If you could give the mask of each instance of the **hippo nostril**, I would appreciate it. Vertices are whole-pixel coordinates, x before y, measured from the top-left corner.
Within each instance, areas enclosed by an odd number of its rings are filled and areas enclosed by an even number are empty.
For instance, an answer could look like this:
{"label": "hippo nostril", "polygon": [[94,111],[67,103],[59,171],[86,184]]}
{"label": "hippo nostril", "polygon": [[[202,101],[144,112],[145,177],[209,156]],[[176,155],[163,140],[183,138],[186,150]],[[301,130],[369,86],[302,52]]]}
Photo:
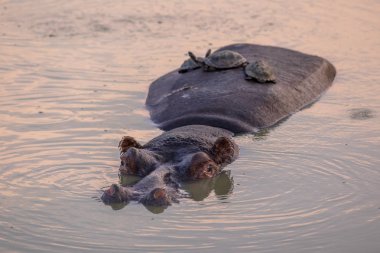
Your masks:
{"label": "hippo nostril", "polygon": [[109,189],[105,191],[106,194],[110,196],[114,196],[115,194],[119,193],[120,190],[118,185],[116,184],[112,184]]}
{"label": "hippo nostril", "polygon": [[166,198],[166,190],[162,188],[157,188],[153,190],[152,193],[151,193],[154,199],[157,200]]}

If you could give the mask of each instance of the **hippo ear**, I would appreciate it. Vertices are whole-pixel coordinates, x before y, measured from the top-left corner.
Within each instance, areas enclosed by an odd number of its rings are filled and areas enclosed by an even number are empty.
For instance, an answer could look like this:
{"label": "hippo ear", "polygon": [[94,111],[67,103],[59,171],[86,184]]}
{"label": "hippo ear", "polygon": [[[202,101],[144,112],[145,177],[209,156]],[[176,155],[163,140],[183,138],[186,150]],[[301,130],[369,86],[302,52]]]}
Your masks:
{"label": "hippo ear", "polygon": [[216,163],[220,165],[224,165],[232,163],[234,159],[235,151],[235,146],[233,142],[228,138],[224,137],[219,137],[215,142],[212,148],[212,152],[213,158]]}
{"label": "hippo ear", "polygon": [[119,145],[118,146],[121,153],[126,152],[130,147],[141,148],[142,146],[132,137],[128,136],[124,136],[119,143]]}

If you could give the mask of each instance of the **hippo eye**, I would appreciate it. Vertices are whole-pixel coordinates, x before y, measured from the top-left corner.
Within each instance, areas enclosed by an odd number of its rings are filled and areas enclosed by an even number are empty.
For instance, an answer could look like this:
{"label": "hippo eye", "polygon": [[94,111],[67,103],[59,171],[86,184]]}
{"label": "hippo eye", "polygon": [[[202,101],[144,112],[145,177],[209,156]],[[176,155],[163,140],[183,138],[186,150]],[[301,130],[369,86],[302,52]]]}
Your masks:
{"label": "hippo eye", "polygon": [[213,170],[212,166],[210,163],[207,168],[207,172],[211,173]]}

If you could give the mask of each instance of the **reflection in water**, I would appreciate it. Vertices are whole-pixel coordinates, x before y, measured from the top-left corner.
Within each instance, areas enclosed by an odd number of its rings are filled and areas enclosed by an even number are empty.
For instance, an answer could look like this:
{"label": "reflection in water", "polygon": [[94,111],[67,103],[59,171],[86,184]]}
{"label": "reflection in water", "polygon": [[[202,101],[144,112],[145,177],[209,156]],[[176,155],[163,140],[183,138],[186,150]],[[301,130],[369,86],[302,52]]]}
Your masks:
{"label": "reflection in water", "polygon": [[269,134],[271,130],[272,129],[276,127],[274,126],[275,127],[261,129],[254,133],[255,134],[250,134],[248,135],[252,136],[253,140],[262,141],[266,139]]}
{"label": "reflection in water", "polygon": [[152,206],[144,205],[145,208],[149,211],[154,214],[159,214],[164,212],[167,207],[159,206]]}
{"label": "reflection in water", "polygon": [[209,179],[198,180],[193,182],[187,182],[183,184],[183,189],[188,193],[190,198],[196,201],[201,201],[208,197],[213,190],[214,190],[216,196],[222,199],[228,198],[228,196],[232,193],[233,189],[233,179],[231,175],[231,171],[224,171],[217,176],[213,178]]}

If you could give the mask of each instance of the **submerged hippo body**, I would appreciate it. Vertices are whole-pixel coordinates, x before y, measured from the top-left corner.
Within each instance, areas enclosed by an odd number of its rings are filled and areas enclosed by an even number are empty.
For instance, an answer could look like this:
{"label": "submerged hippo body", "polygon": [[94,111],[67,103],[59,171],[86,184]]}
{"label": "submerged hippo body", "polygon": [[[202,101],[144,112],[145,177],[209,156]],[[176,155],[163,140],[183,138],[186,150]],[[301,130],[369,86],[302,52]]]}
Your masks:
{"label": "submerged hippo body", "polygon": [[317,100],[324,91],[331,85],[336,73],[334,66],[323,58],[306,54],[283,48],[248,44],[235,44],[224,47],[218,50],[231,50],[239,53],[246,58],[248,62],[263,60],[272,68],[276,78],[276,83],[267,83],[263,84],[250,80],[246,80],[243,68],[238,68],[209,72],[198,69],[183,73],[174,70],[156,80],[151,84],[146,101],[146,105],[150,112],[151,119],[163,130],[169,130],[181,126],[192,124],[198,124],[212,126],[227,129],[235,133],[252,132],[259,128],[269,127],[307,105]]}
{"label": "submerged hippo body", "polygon": [[226,130],[213,127],[197,125],[190,125],[168,131],[153,139],[144,145],[139,144],[134,138],[128,136],[123,138],[119,145],[121,153],[120,158],[121,158],[120,175],[137,175],[144,178],[133,186],[127,187],[122,187],[117,185],[113,185],[103,193],[102,200],[107,204],[120,202],[137,201],[147,205],[168,205],[173,202],[176,202],[179,195],[179,187],[181,182],[191,180],[211,178],[219,174],[226,165],[232,163],[237,157],[239,153],[238,147],[232,139],[232,133]]}

